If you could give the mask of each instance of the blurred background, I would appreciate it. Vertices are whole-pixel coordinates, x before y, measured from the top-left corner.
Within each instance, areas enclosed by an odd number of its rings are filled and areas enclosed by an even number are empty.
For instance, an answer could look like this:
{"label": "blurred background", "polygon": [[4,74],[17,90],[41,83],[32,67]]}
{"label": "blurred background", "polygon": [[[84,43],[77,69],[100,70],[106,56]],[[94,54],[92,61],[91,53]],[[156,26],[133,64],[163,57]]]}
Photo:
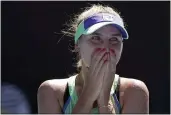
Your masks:
{"label": "blurred background", "polygon": [[[150,92],[150,113],[155,114],[170,114],[170,37],[170,1],[161,2],[157,1],[153,2],[136,2],[124,1],[115,2],[117,1],[105,2],[69,2],[63,1],[59,2],[55,1],[50,2],[40,1],[42,2],[24,1],[13,2],[7,1],[1,1],[1,47],[2,51],[1,56],[2,61],[1,70],[2,74],[1,75],[2,80],[1,82],[9,85],[18,88],[11,88],[20,90],[19,94],[24,96],[27,105],[24,110],[18,112],[25,113],[37,113],[37,89],[42,82],[49,79],[54,79],[65,78],[76,72],[76,68],[73,67],[75,54],[71,53],[69,45],[73,45],[74,41],[70,37],[64,36],[62,38],[61,30],[65,28],[64,24],[70,20],[75,13],[81,12],[80,8],[98,3],[112,6],[120,12],[127,25],[126,27],[130,36],[128,40],[124,41],[124,48],[122,56],[117,68],[117,73],[124,77],[139,79],[145,82]],[[11,102],[9,97],[14,97],[13,93],[3,93],[1,103],[2,109],[8,113],[9,111],[16,112],[9,109],[4,109],[13,107],[17,105]],[[0,92],[6,92],[3,90],[10,90],[9,86],[4,85],[7,87]],[[21,102],[17,101],[19,106],[22,101],[20,97],[19,99]],[[16,99],[12,98],[16,103]],[[9,102],[12,104],[7,104]]]}

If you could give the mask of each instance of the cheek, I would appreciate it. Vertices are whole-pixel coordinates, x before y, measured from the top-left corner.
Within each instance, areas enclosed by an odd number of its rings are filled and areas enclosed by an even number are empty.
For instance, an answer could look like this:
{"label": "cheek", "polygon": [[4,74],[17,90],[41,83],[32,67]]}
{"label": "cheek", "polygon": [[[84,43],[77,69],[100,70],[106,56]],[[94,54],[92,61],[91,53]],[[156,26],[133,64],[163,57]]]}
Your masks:
{"label": "cheek", "polygon": [[91,57],[91,53],[86,51],[81,53],[81,58],[86,65],[89,66],[90,65]]}
{"label": "cheek", "polygon": [[121,44],[121,45],[117,50],[117,64],[119,61],[122,53],[123,45],[124,44]]}
{"label": "cheek", "polygon": [[86,45],[82,45],[81,49],[80,50],[81,58],[86,65],[89,66],[90,65],[92,52],[94,51],[94,48]]}
{"label": "cheek", "polygon": [[118,61],[119,61],[122,51],[122,44],[118,45],[117,45],[112,48],[111,47],[111,52],[113,52],[114,53],[117,60]]}

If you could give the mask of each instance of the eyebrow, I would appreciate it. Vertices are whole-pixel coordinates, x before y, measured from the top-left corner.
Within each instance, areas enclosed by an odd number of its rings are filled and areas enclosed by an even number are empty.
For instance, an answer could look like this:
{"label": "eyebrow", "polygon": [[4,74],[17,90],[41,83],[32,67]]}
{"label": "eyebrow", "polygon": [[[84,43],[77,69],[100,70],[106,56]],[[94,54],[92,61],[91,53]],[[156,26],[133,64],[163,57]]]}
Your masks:
{"label": "eyebrow", "polygon": [[[95,32],[90,35],[96,35],[103,36],[101,33]],[[111,34],[111,36],[121,36],[121,34],[119,33],[115,33],[117,34]]]}

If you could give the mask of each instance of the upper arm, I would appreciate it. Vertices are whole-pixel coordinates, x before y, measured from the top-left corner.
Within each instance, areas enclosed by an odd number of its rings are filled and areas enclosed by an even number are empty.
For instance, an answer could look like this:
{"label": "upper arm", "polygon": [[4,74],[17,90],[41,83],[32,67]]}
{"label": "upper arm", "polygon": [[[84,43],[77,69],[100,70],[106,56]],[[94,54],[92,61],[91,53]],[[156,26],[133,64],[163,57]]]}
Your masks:
{"label": "upper arm", "polygon": [[122,113],[125,114],[123,113],[132,114],[134,113],[139,114],[145,114],[149,113],[149,92],[145,84],[141,81],[137,80],[133,80],[128,86],[124,92],[124,99]]}
{"label": "upper arm", "polygon": [[42,114],[43,113],[53,113],[53,114],[57,113],[61,113],[61,109],[58,99],[57,95],[55,95],[55,92],[51,85],[47,82],[49,81],[44,81],[46,82],[43,82],[40,86],[38,90],[37,98],[38,102],[38,113]]}

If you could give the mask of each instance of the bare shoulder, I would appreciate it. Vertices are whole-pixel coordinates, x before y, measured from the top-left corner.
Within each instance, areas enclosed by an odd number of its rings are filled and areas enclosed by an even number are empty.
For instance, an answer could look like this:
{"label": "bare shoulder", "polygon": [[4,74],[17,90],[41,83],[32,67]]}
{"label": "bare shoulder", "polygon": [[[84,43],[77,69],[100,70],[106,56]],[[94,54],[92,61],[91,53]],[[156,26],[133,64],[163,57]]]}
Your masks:
{"label": "bare shoulder", "polygon": [[61,109],[63,106],[63,95],[65,91],[65,88],[67,83],[67,79],[55,79],[51,80],[47,80],[42,83],[41,84],[38,89],[37,95],[38,107],[38,113],[61,113]]}
{"label": "bare shoulder", "polygon": [[139,92],[140,94],[140,92],[145,94],[148,95],[149,95],[149,93],[148,89],[146,85],[143,81],[137,79],[129,78],[121,77],[120,81],[121,79],[121,84],[120,88],[122,91],[123,92],[131,92],[129,91],[134,92]]}
{"label": "bare shoulder", "polygon": [[38,92],[41,91],[45,91],[45,92],[50,90],[53,91],[59,95],[63,92],[65,91],[66,83],[67,85],[68,78],[64,79],[55,79],[47,80],[42,83],[41,84],[39,87]]}
{"label": "bare shoulder", "polygon": [[42,83],[41,84],[39,87],[38,91],[45,90],[52,90],[56,92],[57,90],[57,92],[62,90],[65,89],[66,83],[67,83],[67,79],[54,79],[50,80],[47,80]]}
{"label": "bare shoulder", "polygon": [[146,85],[143,81],[135,79],[129,78],[125,78],[121,77],[120,82],[120,94],[121,102],[123,109],[122,108],[122,113],[128,113],[126,114],[131,113],[131,114],[134,113],[139,113],[137,114],[144,113],[142,114],[146,113],[149,113],[149,93],[148,89]]}
{"label": "bare shoulder", "polygon": [[45,96],[54,95],[54,96],[59,102],[60,106],[63,106],[63,100],[62,102],[64,94],[68,79],[67,78],[65,79],[57,79],[47,80],[42,83],[41,84],[38,89],[38,96],[42,96],[41,97]]}

